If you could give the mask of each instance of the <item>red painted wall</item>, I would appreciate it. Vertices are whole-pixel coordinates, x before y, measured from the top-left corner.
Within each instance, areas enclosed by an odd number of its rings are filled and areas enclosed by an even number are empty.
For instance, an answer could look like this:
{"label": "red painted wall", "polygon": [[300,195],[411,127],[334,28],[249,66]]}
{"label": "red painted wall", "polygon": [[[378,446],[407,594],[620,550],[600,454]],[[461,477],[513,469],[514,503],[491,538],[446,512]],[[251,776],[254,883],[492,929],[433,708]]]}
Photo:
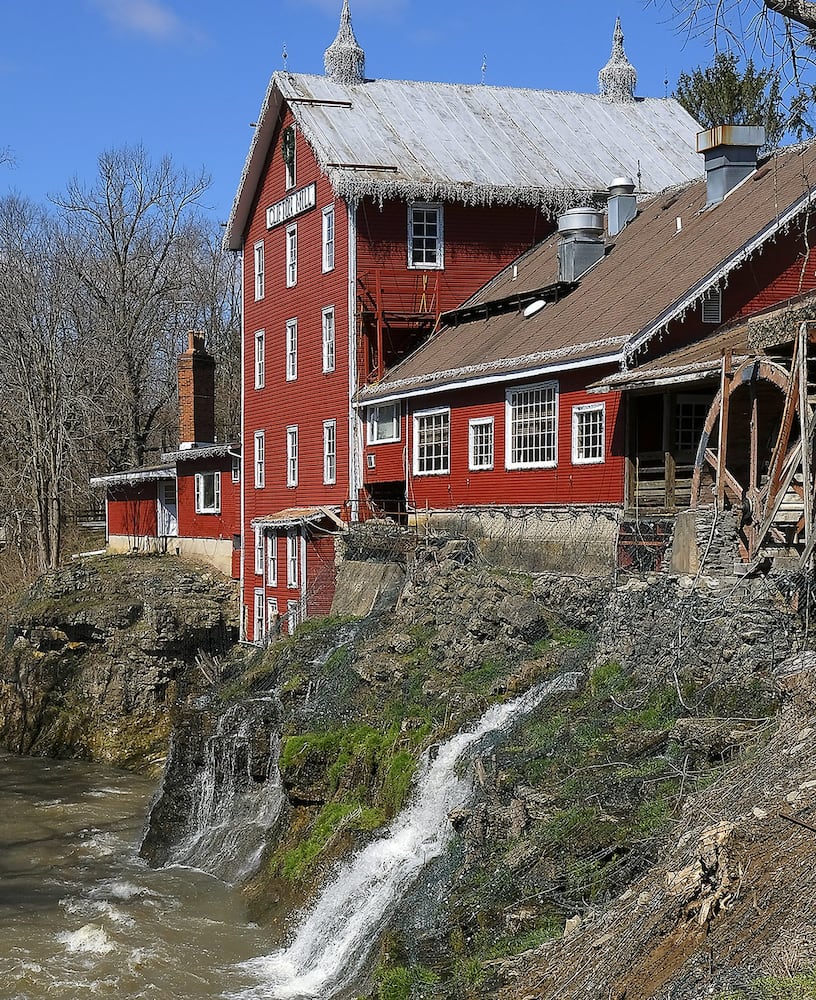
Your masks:
{"label": "red painted wall", "polygon": [[[610,369],[594,368],[568,372],[552,378],[559,383],[557,466],[550,468],[510,470],[505,469],[505,390],[525,384],[491,385],[439,396],[432,396],[409,400],[408,416],[402,419],[402,439],[399,443],[367,446],[366,452],[376,454],[376,470],[365,470],[366,484],[403,479],[403,456],[407,453],[409,476],[409,504],[419,509],[427,506],[432,509],[477,505],[622,503],[624,495],[624,427],[619,393],[589,394],[584,387],[609,373]],[[418,475],[413,473],[413,415],[416,411],[450,405],[450,473],[442,475]],[[572,410],[577,404],[605,403],[605,462],[595,464],[574,464],[572,460]],[[469,471],[469,449],[468,426],[470,418],[493,416],[494,420],[494,469]],[[530,384],[550,379],[528,380]]]}
{"label": "red painted wall", "polygon": [[157,482],[151,482],[116,487],[109,489],[107,499],[108,535],[123,535],[133,537],[157,537]]}
{"label": "red painted wall", "polygon": [[[178,533],[181,537],[222,539],[229,538],[240,531],[240,484],[232,482],[232,459],[228,456],[218,458],[178,461],[177,466]],[[221,488],[221,514],[196,514],[195,509],[195,473],[220,472]]]}

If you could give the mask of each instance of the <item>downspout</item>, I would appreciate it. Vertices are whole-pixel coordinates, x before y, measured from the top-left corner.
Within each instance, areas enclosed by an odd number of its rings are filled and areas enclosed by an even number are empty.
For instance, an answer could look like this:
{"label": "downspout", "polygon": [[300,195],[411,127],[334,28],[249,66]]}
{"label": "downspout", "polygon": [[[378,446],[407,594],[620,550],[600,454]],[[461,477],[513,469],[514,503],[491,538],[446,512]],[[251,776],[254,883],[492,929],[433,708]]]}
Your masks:
{"label": "downspout", "polygon": [[360,420],[354,404],[358,387],[358,376],[356,328],[357,268],[357,201],[347,202],[348,238],[348,352],[349,386],[348,439],[349,443],[348,472],[350,510],[350,520],[356,523],[359,519],[359,496],[362,488]]}

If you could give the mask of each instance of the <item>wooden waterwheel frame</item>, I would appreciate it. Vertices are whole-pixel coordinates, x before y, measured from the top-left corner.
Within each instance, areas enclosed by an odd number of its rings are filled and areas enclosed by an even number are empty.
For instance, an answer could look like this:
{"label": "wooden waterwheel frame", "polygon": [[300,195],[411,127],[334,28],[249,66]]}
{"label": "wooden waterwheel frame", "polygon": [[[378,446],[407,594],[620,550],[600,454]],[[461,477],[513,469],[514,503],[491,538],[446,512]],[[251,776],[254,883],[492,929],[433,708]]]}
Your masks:
{"label": "wooden waterwheel frame", "polygon": [[[695,508],[699,502],[703,468],[710,467],[714,472],[716,497],[720,508],[728,500],[732,506],[742,510],[740,551],[743,560],[750,564],[757,562],[768,538],[783,544],[784,538],[774,525],[786,496],[792,491],[801,500],[801,514],[793,532],[801,546],[800,562],[803,566],[810,558],[816,545],[813,515],[815,507],[812,454],[814,424],[814,408],[808,397],[808,345],[814,338],[815,324],[801,323],[794,338],[790,367],[765,357],[755,357],[744,361],[732,370],[731,352],[726,352],[722,359],[720,388],[709,409],[697,453],[692,481],[691,505]],[[728,466],[728,433],[731,396],[747,384],[750,392],[749,461],[748,482],[741,482]],[[761,477],[757,385],[761,380],[777,387],[783,394],[784,400],[782,413],[765,475]],[[712,433],[719,420],[719,431],[716,451],[708,446]],[[793,435],[798,426],[802,433]]]}

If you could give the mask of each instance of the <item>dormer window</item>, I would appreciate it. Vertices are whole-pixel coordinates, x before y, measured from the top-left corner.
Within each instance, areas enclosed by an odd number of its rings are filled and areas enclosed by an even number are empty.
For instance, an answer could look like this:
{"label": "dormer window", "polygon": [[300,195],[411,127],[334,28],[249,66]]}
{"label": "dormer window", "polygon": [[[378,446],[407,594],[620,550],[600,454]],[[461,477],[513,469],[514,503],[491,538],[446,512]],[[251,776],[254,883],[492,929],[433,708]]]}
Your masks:
{"label": "dormer window", "polygon": [[720,324],[722,321],[722,293],[720,289],[712,289],[707,292],[703,298],[702,303],[702,322],[709,324]]}

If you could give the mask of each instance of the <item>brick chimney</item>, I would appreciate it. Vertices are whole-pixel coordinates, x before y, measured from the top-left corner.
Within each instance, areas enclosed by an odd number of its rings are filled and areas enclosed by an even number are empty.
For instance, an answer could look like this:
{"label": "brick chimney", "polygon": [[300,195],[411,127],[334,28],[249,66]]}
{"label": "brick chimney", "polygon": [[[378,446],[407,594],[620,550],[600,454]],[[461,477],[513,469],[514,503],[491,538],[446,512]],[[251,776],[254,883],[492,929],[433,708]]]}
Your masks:
{"label": "brick chimney", "polygon": [[214,384],[215,359],[206,352],[203,334],[190,331],[188,335],[188,348],[178,359],[179,434],[180,447],[184,449],[203,444],[213,444],[215,437]]}

